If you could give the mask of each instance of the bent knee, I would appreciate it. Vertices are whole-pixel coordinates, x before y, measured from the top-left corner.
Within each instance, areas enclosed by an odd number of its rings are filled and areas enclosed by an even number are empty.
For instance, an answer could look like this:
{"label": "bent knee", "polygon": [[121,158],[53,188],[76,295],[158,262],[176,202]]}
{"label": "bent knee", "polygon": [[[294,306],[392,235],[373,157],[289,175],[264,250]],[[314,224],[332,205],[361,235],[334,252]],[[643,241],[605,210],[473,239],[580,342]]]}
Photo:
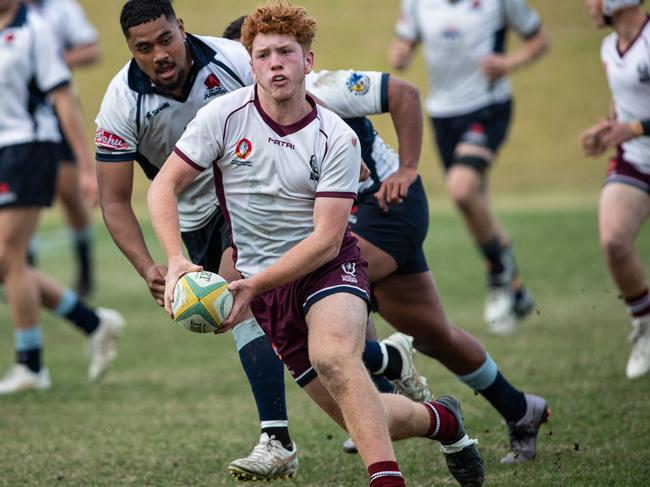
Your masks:
{"label": "bent knee", "polygon": [[610,233],[605,233],[601,235],[600,242],[601,248],[606,257],[611,260],[618,260],[634,253],[633,241],[620,234]]}

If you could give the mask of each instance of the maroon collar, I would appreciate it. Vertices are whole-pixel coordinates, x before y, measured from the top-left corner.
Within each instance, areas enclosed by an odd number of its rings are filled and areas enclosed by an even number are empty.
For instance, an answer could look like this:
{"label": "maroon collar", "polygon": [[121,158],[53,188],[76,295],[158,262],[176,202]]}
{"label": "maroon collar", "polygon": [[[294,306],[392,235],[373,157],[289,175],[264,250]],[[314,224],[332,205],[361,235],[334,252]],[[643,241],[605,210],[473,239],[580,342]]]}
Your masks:
{"label": "maroon collar", "polygon": [[290,135],[300,130],[310,124],[313,120],[317,118],[317,110],[315,101],[308,95],[305,97],[312,107],[311,111],[301,119],[294,123],[289,125],[282,125],[273,120],[263,109],[259,100],[257,92],[257,84],[254,85],[254,104],[263,120],[280,136],[285,136]]}
{"label": "maroon collar", "polygon": [[640,37],[650,21],[650,16],[647,15],[644,23],[636,36],[628,46],[625,50],[621,50],[618,43],[618,39],[617,38],[616,46],[617,52],[622,59],[628,51],[632,48]]}

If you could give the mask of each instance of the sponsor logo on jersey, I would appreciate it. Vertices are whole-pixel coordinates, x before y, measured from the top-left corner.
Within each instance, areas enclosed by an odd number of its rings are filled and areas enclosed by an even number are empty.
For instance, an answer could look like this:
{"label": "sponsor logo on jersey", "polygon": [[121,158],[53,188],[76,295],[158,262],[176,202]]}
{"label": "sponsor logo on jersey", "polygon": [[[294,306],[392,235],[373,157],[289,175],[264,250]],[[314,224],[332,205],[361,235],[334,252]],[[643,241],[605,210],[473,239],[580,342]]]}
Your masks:
{"label": "sponsor logo on jersey", "polygon": [[317,165],[316,156],[312,155],[309,162],[310,167],[311,171],[310,178],[311,181],[318,181],[320,176],[319,173],[319,169]]}
{"label": "sponsor logo on jersey", "polygon": [[98,147],[100,147],[112,150],[128,150],[128,144],[125,140],[118,136],[104,129],[98,128],[95,135],[95,142]]}
{"label": "sponsor logo on jersey", "polygon": [[167,108],[171,107],[170,106],[169,102],[165,102],[157,108],[151,111],[147,112],[146,117],[147,121],[148,120],[153,117],[155,117]]}
{"label": "sponsor logo on jersey", "polygon": [[10,33],[12,32],[8,33],[4,36],[3,40],[6,46],[12,46],[15,39],[15,37],[14,33]]}
{"label": "sponsor logo on jersey", "polygon": [[481,0],[473,0],[472,5],[471,3],[471,7],[473,10],[477,10],[480,9],[481,5]]}
{"label": "sponsor logo on jersey", "polygon": [[344,273],[341,277],[342,281],[347,282],[354,283],[359,282],[355,275],[356,271],[356,264],[353,262],[348,262],[341,265],[341,267]]}
{"label": "sponsor logo on jersey", "polygon": [[288,142],[276,139],[269,137],[267,140],[268,143],[273,143],[271,144],[277,145],[283,148],[287,148],[293,150],[295,150],[295,146],[292,144]]}
{"label": "sponsor logo on jersey", "polygon": [[220,96],[229,92],[223,87],[221,82],[215,74],[211,72],[204,81],[205,85],[208,89],[204,95],[204,99],[208,99],[216,96]]}
{"label": "sponsor logo on jersey", "polygon": [[252,151],[252,145],[250,141],[245,138],[241,138],[237,143],[235,147],[235,151],[236,157],[230,161],[231,165],[251,167],[253,162],[246,160],[250,155]]}
{"label": "sponsor logo on jersey", "polygon": [[446,29],[443,31],[442,35],[444,40],[447,41],[454,41],[458,40],[461,36],[460,31],[453,25],[448,25]]}
{"label": "sponsor logo on jersey", "polygon": [[650,69],[647,63],[643,62],[641,62],[641,63],[637,65],[637,69],[639,76],[639,81],[642,83],[646,83],[650,82]]}
{"label": "sponsor logo on jersey", "polygon": [[364,74],[360,73],[352,73],[346,82],[346,85],[350,92],[354,94],[359,96],[364,95],[369,91],[370,85],[370,81],[368,76]]}

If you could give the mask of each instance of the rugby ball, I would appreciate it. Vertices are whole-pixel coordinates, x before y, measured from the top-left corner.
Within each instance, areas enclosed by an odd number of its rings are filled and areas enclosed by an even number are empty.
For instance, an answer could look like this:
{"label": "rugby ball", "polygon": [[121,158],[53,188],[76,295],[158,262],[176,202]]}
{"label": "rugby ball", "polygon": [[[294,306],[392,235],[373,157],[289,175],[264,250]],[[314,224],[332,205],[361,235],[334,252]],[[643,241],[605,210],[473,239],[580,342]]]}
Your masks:
{"label": "rugby ball", "polygon": [[190,331],[197,333],[208,333],[216,331],[227,317],[232,309],[233,299],[227,288],[228,282],[217,274],[205,271],[188,273],[182,276],[176,284],[174,290],[174,297],[172,308],[174,320]]}

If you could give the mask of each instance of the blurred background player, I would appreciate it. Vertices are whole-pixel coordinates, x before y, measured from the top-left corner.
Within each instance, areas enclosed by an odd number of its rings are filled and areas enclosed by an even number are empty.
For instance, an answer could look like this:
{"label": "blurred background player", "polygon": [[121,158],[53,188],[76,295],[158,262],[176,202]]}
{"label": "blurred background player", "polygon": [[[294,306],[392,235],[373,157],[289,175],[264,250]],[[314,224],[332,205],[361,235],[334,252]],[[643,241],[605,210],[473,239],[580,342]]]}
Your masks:
{"label": "blurred background player", "polygon": [[[59,164],[57,186],[56,192],[63,206],[74,245],[77,270],[75,290],[83,298],[91,293],[94,287],[92,252],[92,219],[90,210],[96,203],[96,195],[80,190],[79,173],[74,155],[65,135],[61,133],[60,154],[62,164]],[[86,18],[82,8],[75,0],[29,0],[25,2],[38,13],[53,32],[60,48],[63,52],[63,58],[69,69],[95,64],[99,59],[100,53],[96,31]],[[30,249],[30,260],[34,263],[38,246],[34,242]]]}
{"label": "blurred background player", "polygon": [[[429,90],[426,107],[434,129],[440,156],[444,167],[446,187],[486,262],[488,274],[488,292],[483,317],[492,333],[507,334],[515,330],[518,319],[525,317],[534,307],[533,297],[520,282],[511,242],[492,210],[488,188],[488,172],[499,148],[506,137],[511,115],[512,95],[507,75],[533,62],[547,50],[548,42],[538,14],[527,7],[525,0],[401,0],[401,11],[396,28],[397,37],[392,43],[389,54],[389,63],[399,70],[408,68],[417,44],[422,43],[429,76]],[[511,27],[524,39],[521,48],[505,55],[506,32]]]}
{"label": "blurred background player", "polygon": [[86,190],[90,193],[96,191],[94,170],[83,135],[83,124],[77,104],[69,86],[70,76],[52,32],[42,19],[17,0],[0,0],[0,83],[3,87],[3,95],[0,99],[0,229],[0,277],[5,287],[15,334],[16,363],[0,383],[0,394],[8,394],[27,389],[48,389],[51,383],[48,370],[42,365],[42,331],[39,324],[38,311],[41,304],[67,318],[88,335],[91,356],[90,379],[99,380],[114,357],[113,339],[123,324],[121,316],[113,311],[91,310],[72,293],[64,290],[48,277],[28,268],[26,260],[28,245],[36,227],[41,208],[51,205],[54,194],[60,137],[52,106],[58,111],[64,132],[70,135],[74,152],[78,159]]}
{"label": "blurred background player", "polygon": [[650,26],[649,17],[640,6],[644,0],[587,0],[586,5],[597,27],[613,26],[614,32],[604,39],[601,49],[601,58],[605,68],[612,96],[612,111],[608,120],[600,121],[582,135],[580,141],[586,156],[597,157],[610,148],[617,148],[617,155],[611,160],[606,180],[600,196],[599,217],[600,242],[608,269],[626,303],[634,327],[629,339],[633,348],[626,367],[626,377],[633,379],[646,374],[650,368],[650,298],[644,267],[634,244],[641,226],[650,214]]}
{"label": "blurred background player", "polygon": [[[367,340],[363,358],[371,373],[392,379],[398,391],[409,397],[427,400],[417,374],[409,376],[400,364],[401,357],[412,357],[414,336],[416,349],[440,361],[469,386],[483,395],[502,415],[510,430],[511,450],[502,460],[503,464],[532,460],[536,455],[536,438],[540,425],[547,419],[549,412],[544,398],[522,392],[513,387],[498,370],[497,365],[473,336],[448,322],[422,249],[429,223],[427,198],[417,171],[421,152],[423,126],[419,90],[411,84],[385,73],[344,70],[330,71],[310,72],[306,78],[307,90],[344,119],[359,137],[362,158],[370,170],[370,177],[360,184],[350,219],[350,226],[366,261],[377,312],[399,331],[381,342]],[[390,112],[398,138],[399,155],[384,143],[366,116]],[[239,41],[244,16],[229,24],[223,36]],[[356,452],[356,446],[349,440],[344,443],[345,452]]]}
{"label": "blurred background player", "polygon": [[234,297],[233,309],[222,327],[226,330],[248,313],[249,303],[261,326],[276,346],[288,370],[314,401],[355,439],[373,487],[405,485],[389,440],[423,436],[441,441],[450,471],[462,485],[481,485],[483,478],[482,462],[473,442],[464,434],[458,402],[448,397],[422,405],[395,394],[378,395],[361,360],[370,298],[367,276],[356,242],[346,227],[356,190],[361,161],[358,139],[345,123],[306,95],[304,76],[313,68],[313,53],[310,48],[315,32],[315,22],[302,7],[275,1],[258,8],[245,19],[241,38],[250,54],[256,85],[225,95],[197,112],[149,190],[148,201],[154,228],[169,262],[164,304],[169,314],[175,282],[185,272],[196,269],[182,256],[176,197],[206,168],[214,167],[220,209],[229,222],[237,269],[244,277],[228,285]]}

